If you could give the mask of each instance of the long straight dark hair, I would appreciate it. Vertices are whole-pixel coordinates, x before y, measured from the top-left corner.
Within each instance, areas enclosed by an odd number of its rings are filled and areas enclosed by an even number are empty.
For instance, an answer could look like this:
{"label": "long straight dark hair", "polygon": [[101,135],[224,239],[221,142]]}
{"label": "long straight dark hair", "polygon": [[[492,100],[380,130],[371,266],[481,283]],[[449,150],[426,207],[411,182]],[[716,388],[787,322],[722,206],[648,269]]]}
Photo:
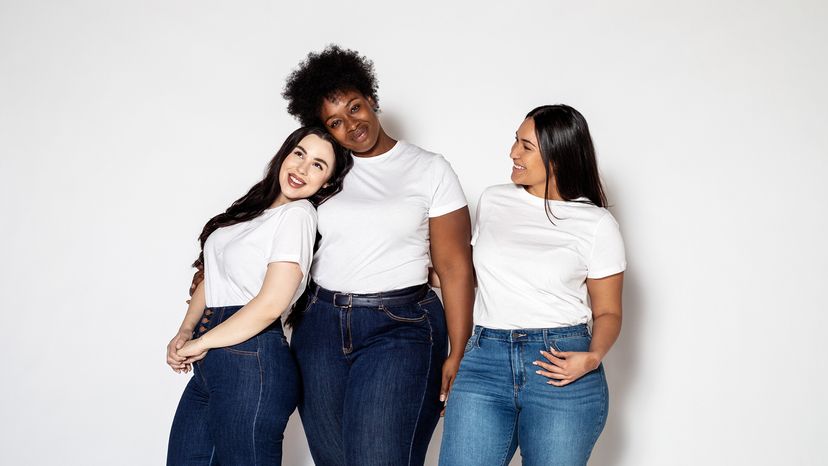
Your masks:
{"label": "long straight dark hair", "polygon": [[235,201],[226,211],[215,216],[207,222],[198,238],[201,246],[201,251],[197,260],[191,265],[203,271],[204,261],[203,251],[206,240],[216,229],[247,221],[257,217],[273,204],[281,192],[279,181],[279,172],[284,161],[292,152],[303,138],[309,135],[315,135],[332,144],[335,158],[334,170],[325,187],[321,188],[312,196],[307,199],[316,207],[337,193],[341,191],[344,178],[354,163],[350,151],[339,145],[331,135],[321,127],[307,126],[298,129],[289,135],[268,165],[263,179],[251,187],[247,194]]}
{"label": "long straight dark hair", "polygon": [[607,201],[598,171],[594,147],[587,123],[582,114],[570,106],[560,104],[539,106],[525,116],[533,119],[541,156],[543,160],[546,173],[546,181],[544,195],[546,212],[551,222],[553,215],[549,206],[548,191],[553,175],[559,193],[563,199],[569,201],[584,197],[597,207],[607,207]]}

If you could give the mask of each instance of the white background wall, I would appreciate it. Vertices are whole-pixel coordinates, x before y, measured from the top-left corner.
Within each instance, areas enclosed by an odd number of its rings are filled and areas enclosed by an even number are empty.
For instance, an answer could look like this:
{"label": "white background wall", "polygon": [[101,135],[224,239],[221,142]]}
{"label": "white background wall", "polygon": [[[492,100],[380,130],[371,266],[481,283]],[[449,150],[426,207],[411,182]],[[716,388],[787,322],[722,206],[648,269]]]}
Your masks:
{"label": "white background wall", "polygon": [[[333,41],[362,52],[376,61],[384,122],[394,135],[446,155],[458,173],[473,207],[486,185],[508,182],[510,143],[523,114],[536,105],[563,102],[579,108],[590,122],[613,209],[625,235],[630,266],[626,277],[624,330],[606,363],[612,397],[610,419],[593,456],[593,465],[826,465],[826,381],[823,336],[826,326],[828,159],[828,6],[822,1],[612,1],[418,2],[136,1],[1,1],[0,6],[0,347],[0,460],[1,464],[147,465],[163,463],[170,421],[187,376],[174,374],[164,363],[164,349],[181,320],[200,226],[258,180],[268,159],[295,125],[280,94],[285,77],[307,53]],[[285,465],[312,465],[297,418],[287,432]],[[427,464],[436,464],[439,428]]]}

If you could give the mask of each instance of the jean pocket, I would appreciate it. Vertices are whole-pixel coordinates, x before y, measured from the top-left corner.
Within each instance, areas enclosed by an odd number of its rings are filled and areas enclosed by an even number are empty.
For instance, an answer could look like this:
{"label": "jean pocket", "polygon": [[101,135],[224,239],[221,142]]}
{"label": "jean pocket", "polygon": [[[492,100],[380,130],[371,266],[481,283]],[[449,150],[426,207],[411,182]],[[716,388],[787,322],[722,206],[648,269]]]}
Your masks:
{"label": "jean pocket", "polygon": [[568,336],[552,339],[551,342],[552,349],[562,352],[585,352],[589,351],[591,341],[591,337],[588,335],[574,335],[572,336]]}
{"label": "jean pocket", "polygon": [[415,323],[426,321],[427,315],[420,305],[415,303],[396,306],[391,306],[381,305],[380,308],[390,319],[400,322]]}
{"label": "jean pocket", "polygon": [[233,345],[222,348],[232,353],[248,355],[254,355],[258,354],[258,338],[259,337],[255,336],[247,340],[238,344]]}

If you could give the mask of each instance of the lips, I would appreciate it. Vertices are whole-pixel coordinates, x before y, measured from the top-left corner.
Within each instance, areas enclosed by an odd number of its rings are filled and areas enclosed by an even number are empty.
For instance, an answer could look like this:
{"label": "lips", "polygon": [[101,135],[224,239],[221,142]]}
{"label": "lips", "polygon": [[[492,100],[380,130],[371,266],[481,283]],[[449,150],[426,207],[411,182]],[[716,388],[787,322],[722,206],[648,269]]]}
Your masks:
{"label": "lips", "polygon": [[291,187],[295,189],[299,189],[307,183],[296,176],[292,174],[288,174],[288,180],[287,178],[288,183]]}
{"label": "lips", "polygon": [[366,140],[368,133],[368,128],[365,126],[360,126],[351,133],[351,139],[355,142],[363,142]]}
{"label": "lips", "polygon": [[522,171],[527,169],[523,166],[517,164],[513,162],[513,170],[518,170]]}

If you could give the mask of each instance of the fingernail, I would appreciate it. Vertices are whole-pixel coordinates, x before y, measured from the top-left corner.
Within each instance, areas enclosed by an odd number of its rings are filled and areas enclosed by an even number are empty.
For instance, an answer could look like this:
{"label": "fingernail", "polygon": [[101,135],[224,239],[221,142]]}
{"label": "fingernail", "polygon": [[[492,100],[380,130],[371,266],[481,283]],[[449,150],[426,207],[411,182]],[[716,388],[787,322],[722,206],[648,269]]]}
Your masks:
{"label": "fingernail", "polygon": [[538,365],[538,362],[537,361],[533,361],[532,364],[534,365]]}
{"label": "fingernail", "polygon": [[444,402],[446,398],[444,394],[441,394],[440,397],[440,402]]}
{"label": "fingernail", "polygon": [[537,369],[536,374],[540,374],[541,372],[542,371],[538,370]]}

